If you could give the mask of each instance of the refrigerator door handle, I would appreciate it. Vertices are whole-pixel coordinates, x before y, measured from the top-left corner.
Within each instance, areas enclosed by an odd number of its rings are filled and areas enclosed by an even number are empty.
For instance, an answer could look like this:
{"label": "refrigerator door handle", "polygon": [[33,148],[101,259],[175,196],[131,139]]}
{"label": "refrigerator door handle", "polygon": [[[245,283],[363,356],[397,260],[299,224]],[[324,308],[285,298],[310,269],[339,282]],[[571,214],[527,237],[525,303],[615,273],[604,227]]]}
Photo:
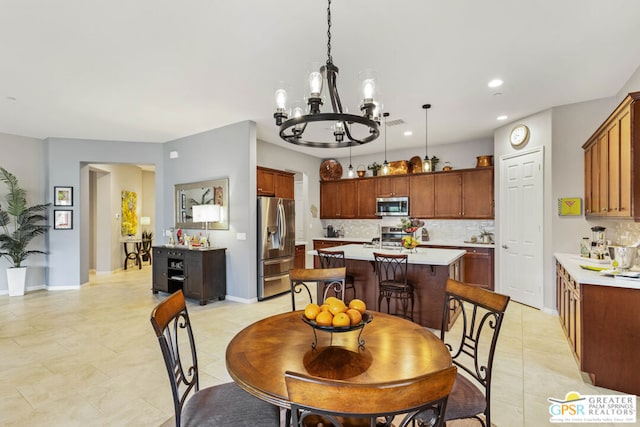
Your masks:
{"label": "refrigerator door handle", "polygon": [[281,198],[278,202],[278,229],[279,233],[280,241],[284,244],[286,236],[286,215],[284,207]]}
{"label": "refrigerator door handle", "polygon": [[[295,257],[296,256],[292,256],[290,257],[284,258],[280,258],[264,260],[263,263],[265,265],[271,265],[284,263],[294,261]],[[288,274],[288,273],[289,272],[285,273]]]}
{"label": "refrigerator door handle", "polygon": [[274,281],[276,280],[280,280],[284,277],[288,276],[289,273],[287,272],[288,273],[283,273],[278,275],[272,276],[267,276],[263,278],[264,282]]}

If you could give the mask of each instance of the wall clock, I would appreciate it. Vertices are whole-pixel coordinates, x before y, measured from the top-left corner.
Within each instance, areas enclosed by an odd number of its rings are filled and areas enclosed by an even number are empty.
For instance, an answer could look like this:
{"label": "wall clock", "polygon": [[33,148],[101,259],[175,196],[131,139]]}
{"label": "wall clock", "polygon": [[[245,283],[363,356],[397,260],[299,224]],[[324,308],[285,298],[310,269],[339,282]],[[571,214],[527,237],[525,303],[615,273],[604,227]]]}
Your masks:
{"label": "wall clock", "polygon": [[513,147],[521,147],[525,145],[529,138],[530,132],[528,127],[523,124],[515,126],[512,130],[510,134],[510,142]]}

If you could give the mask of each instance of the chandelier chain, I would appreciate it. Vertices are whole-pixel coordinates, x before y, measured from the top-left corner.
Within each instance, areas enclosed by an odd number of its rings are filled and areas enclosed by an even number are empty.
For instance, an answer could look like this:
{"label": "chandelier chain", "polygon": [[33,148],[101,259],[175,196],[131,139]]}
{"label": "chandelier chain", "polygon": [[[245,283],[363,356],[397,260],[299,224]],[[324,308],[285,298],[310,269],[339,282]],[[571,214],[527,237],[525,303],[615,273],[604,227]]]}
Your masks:
{"label": "chandelier chain", "polygon": [[327,44],[327,64],[332,64],[331,47],[331,12],[330,8],[331,4],[331,0],[328,0],[327,15],[327,20],[328,26],[327,35],[328,39]]}

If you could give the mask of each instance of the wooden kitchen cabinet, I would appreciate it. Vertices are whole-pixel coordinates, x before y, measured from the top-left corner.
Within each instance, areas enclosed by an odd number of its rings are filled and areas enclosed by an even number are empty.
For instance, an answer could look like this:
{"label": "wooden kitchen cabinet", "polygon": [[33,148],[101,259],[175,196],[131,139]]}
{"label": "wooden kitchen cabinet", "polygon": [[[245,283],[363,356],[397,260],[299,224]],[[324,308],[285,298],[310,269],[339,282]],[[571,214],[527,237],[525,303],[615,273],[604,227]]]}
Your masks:
{"label": "wooden kitchen cabinet", "polygon": [[289,199],[294,199],[294,174],[292,173],[258,166],[256,171],[257,191],[257,196],[264,196],[279,197]]}
{"label": "wooden kitchen cabinet", "polygon": [[569,341],[575,357],[580,364],[582,353],[582,333],[581,329],[582,319],[581,306],[580,287],[564,268],[560,263],[556,263],[556,303],[562,326]]}
{"label": "wooden kitchen cabinet", "polygon": [[320,189],[320,219],[350,219],[357,218],[358,211],[357,192],[357,183],[353,178],[347,180],[325,181],[321,182]]}
{"label": "wooden kitchen cabinet", "polygon": [[423,173],[425,174],[416,174],[409,177],[409,199],[410,213],[412,217],[421,218],[434,218],[435,198],[434,199],[435,190],[435,174]]}
{"label": "wooden kitchen cabinet", "polygon": [[357,218],[364,219],[380,219],[376,214],[376,196],[377,180],[364,178],[357,180]]}
{"label": "wooden kitchen cabinet", "polygon": [[302,244],[300,244],[295,246],[295,268],[299,269],[303,269],[306,268],[306,245]]}
{"label": "wooden kitchen cabinet", "polygon": [[466,283],[493,291],[495,289],[494,270],[494,248],[487,247],[465,246],[442,246],[420,245],[420,247],[431,248],[456,249],[465,250],[466,252],[463,258],[464,273],[461,280]]}
{"label": "wooden kitchen cabinet", "polygon": [[584,169],[585,213],[587,217],[597,217],[630,218],[636,221],[640,220],[640,188],[633,182],[634,166],[640,164],[640,116],[639,105],[640,91],[629,94],[600,127],[596,131],[583,146],[584,154]]}
{"label": "wooden kitchen cabinet", "polygon": [[493,171],[491,167],[462,170],[458,172],[442,172],[434,174],[434,198],[435,202],[434,211],[434,217],[439,218],[494,219],[494,190]]}
{"label": "wooden kitchen cabinet", "polygon": [[409,196],[409,180],[407,176],[383,176],[385,177],[380,177],[375,180],[377,186],[376,189],[376,197],[404,197]]}
{"label": "wooden kitchen cabinet", "polygon": [[197,299],[203,306],[211,299],[223,300],[226,296],[226,263],[225,248],[213,248],[201,250],[190,250],[186,248],[153,247],[154,262],[152,275],[153,279],[152,290],[154,294],[160,291],[170,293],[182,289],[186,298]]}

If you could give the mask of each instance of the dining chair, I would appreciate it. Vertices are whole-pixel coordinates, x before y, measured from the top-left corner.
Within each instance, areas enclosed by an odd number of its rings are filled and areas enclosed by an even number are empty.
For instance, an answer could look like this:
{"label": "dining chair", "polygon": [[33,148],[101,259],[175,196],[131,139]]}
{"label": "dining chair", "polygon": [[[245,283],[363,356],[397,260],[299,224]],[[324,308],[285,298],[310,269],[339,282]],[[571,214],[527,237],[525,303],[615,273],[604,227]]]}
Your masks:
{"label": "dining chair", "polygon": [[[453,363],[466,372],[469,376],[457,375],[448,403],[445,420],[476,418],[484,426],[491,426],[491,413],[490,408],[492,369],[496,345],[504,316],[510,297],[448,278],[446,286],[441,335],[441,339],[451,352]],[[458,325],[454,324],[450,331],[446,331],[448,323],[454,316],[458,316],[455,322],[461,319],[462,323]],[[484,420],[479,416],[484,413]]]}
{"label": "dining chair", "polygon": [[[315,426],[319,425],[340,427],[365,426],[392,426],[404,427],[415,423],[420,426],[443,426],[447,403],[447,398],[452,388],[457,371],[455,365],[448,368],[409,380],[405,379],[379,383],[352,383],[348,381],[314,377],[289,371],[285,373],[285,380],[292,411],[292,427]],[[401,420],[398,424],[397,415]]]}
{"label": "dining chair", "polygon": [[[378,311],[381,311],[381,304],[384,299],[387,303],[387,312],[413,321],[414,297],[414,285],[407,280],[408,256],[405,254],[386,254],[374,252],[375,268],[379,288],[378,307]],[[395,313],[391,313],[390,302],[393,298],[397,303]],[[397,310],[399,304],[400,310]]]}
{"label": "dining chair", "polygon": [[[317,249],[317,253],[319,258],[321,268],[327,268],[346,267],[346,262],[345,260],[344,251],[332,251],[320,249]],[[353,294],[353,299],[357,298],[356,294],[355,283],[355,279],[353,275],[347,273],[345,277],[345,292],[350,289]]]}
{"label": "dining chair", "polygon": [[317,301],[319,306],[326,299],[328,292],[334,292],[338,298],[344,301],[344,296],[346,269],[344,266],[338,268],[316,269],[291,269],[289,273],[291,288],[292,311],[296,311],[295,298],[296,295],[306,290],[310,303],[313,302],[312,294],[307,283],[311,282],[315,282],[318,290],[322,286],[322,301]]}
{"label": "dining chair", "polygon": [[193,333],[182,290],[179,290],[168,297],[153,309],[150,320],[157,337],[164,359],[172,391],[174,406],[176,427],[185,426],[213,426],[230,427],[263,425],[270,426],[278,426],[280,422],[279,409],[275,406],[260,400],[246,392],[232,382],[199,389],[199,374]]}

